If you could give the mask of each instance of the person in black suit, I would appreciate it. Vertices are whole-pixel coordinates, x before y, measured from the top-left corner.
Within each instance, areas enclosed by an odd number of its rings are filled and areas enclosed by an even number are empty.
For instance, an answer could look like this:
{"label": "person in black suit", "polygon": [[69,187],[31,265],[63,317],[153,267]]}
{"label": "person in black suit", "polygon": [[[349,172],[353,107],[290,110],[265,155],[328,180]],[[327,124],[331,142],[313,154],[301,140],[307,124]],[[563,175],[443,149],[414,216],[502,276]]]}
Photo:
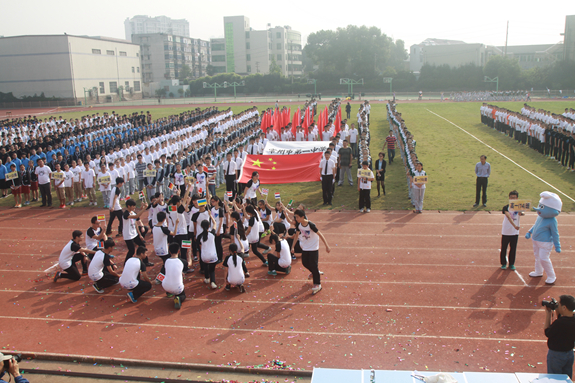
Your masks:
{"label": "person in black suit", "polygon": [[375,173],[378,194],[378,198],[380,195],[380,184],[383,191],[384,197],[386,194],[384,181],[386,168],[385,153],[381,152],[380,151],[378,160],[376,160],[373,169]]}

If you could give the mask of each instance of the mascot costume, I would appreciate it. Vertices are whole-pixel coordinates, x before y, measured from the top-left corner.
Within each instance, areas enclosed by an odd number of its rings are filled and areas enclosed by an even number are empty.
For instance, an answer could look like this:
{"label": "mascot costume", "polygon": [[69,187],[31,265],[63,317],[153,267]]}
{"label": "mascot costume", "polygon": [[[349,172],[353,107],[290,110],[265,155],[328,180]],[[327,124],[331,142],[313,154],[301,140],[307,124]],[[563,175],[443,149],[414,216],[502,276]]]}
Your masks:
{"label": "mascot costume", "polygon": [[535,261],[535,270],[528,274],[532,277],[542,277],[544,270],[547,276],[546,283],[551,284],[555,283],[556,277],[550,257],[551,251],[554,245],[556,253],[561,252],[557,220],[556,217],[560,214],[562,206],[562,202],[558,195],[551,192],[545,191],[540,194],[539,206],[533,209],[539,214],[535,223],[531,229],[526,233],[525,238],[532,238]]}

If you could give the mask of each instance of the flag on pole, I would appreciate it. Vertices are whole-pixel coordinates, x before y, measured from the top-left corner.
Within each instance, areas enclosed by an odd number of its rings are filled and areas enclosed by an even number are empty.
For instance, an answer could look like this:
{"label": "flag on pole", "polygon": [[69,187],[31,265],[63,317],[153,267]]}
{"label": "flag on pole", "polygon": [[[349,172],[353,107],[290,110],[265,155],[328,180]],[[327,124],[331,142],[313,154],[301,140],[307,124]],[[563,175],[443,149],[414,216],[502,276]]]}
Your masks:
{"label": "flag on pole", "polygon": [[140,200],[144,200],[145,199],[145,195],[144,191],[140,191],[139,194],[139,198]]}
{"label": "flag on pole", "polygon": [[156,278],[156,280],[157,280],[161,282],[165,279],[165,275],[161,273],[159,273]]}
{"label": "flag on pole", "polygon": [[233,196],[233,192],[231,191],[227,191],[226,194],[228,198],[232,198]]}
{"label": "flag on pole", "polygon": [[281,199],[281,197],[280,193],[276,192],[275,195],[275,199]]}
{"label": "flag on pole", "polygon": [[169,205],[171,206],[168,206],[168,212],[173,212],[177,211],[177,207],[173,205]]}
{"label": "flag on pole", "polygon": [[302,124],[302,127],[304,131],[304,135],[306,138],[306,140],[308,136],[309,118],[309,112],[310,114],[309,108],[310,107],[306,108],[304,115],[304,120]]}
{"label": "flag on pole", "polygon": [[341,122],[341,108],[339,105],[336,114],[335,121],[334,125],[335,124],[334,136],[338,134],[340,132]]}
{"label": "flag on pole", "polygon": [[131,199],[131,196],[127,195],[124,199],[127,200]]}
{"label": "flag on pole", "polygon": [[184,248],[191,248],[191,241],[187,240],[182,240],[182,244],[181,247]]}
{"label": "flag on pole", "polygon": [[98,221],[101,222],[106,220],[106,219],[105,215],[98,215],[97,218]]}
{"label": "flag on pole", "polygon": [[296,133],[296,129],[300,124],[301,119],[300,116],[300,109],[298,108],[299,109],[295,112],[294,113],[292,123],[292,134],[295,139]]}
{"label": "flag on pole", "polygon": [[269,189],[265,188],[261,188],[261,193],[262,195],[266,195],[266,197],[269,193]]}
{"label": "flag on pole", "polygon": [[197,200],[198,206],[203,206],[207,205],[207,201],[206,198],[201,199]]}
{"label": "flag on pole", "polygon": [[98,244],[97,248],[98,247],[99,248],[103,248],[101,249],[105,248],[104,243],[104,241],[99,241]]}
{"label": "flag on pole", "polygon": [[247,155],[243,165],[239,181],[241,183],[247,183],[251,178],[252,172],[257,171],[261,177],[259,179],[262,184],[278,184],[320,181],[319,164],[323,153],[321,152],[292,155]]}
{"label": "flag on pole", "polygon": [[170,182],[168,185],[168,189],[173,190],[175,186],[174,184]]}

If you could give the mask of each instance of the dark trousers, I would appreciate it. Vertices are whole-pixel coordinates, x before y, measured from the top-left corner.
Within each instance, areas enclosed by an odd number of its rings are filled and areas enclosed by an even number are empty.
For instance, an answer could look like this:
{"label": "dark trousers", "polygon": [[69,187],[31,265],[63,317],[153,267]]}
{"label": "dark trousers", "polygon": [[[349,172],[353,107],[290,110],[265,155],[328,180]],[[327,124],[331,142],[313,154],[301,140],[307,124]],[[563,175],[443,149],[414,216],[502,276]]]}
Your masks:
{"label": "dark trousers", "polygon": [[85,260],[84,255],[80,253],[76,253],[73,257],[71,266],[63,271],[60,275],[60,278],[64,278],[72,280],[77,281],[81,279],[81,275],[76,265],[76,262],[81,261],[82,263],[83,272],[87,272],[88,268],[87,262]]}
{"label": "dark trousers", "polygon": [[[136,236],[135,238],[128,240],[125,239],[126,246],[128,247],[128,252],[125,259],[124,263],[134,255],[136,250],[135,245],[141,246],[145,246],[145,245],[142,241],[139,236]],[[148,258],[144,259],[144,263],[148,263]]]}
{"label": "dark trousers", "polygon": [[395,156],[395,149],[388,149],[388,159],[390,164],[394,162],[393,161]]}
{"label": "dark trousers", "polygon": [[488,178],[486,177],[477,177],[476,180],[476,198],[475,203],[479,205],[481,190],[483,189],[481,197],[483,205],[484,204],[486,204],[487,200],[486,191],[488,184]]}
{"label": "dark trousers", "polygon": [[359,194],[359,209],[363,209],[364,207],[368,209],[371,209],[371,204],[370,193],[371,189],[360,189]]}
{"label": "dark trousers", "polygon": [[321,283],[320,278],[319,267],[318,269],[319,250],[313,251],[302,251],[302,265],[312,273],[313,279],[313,284],[318,285]]}
{"label": "dark trousers", "polygon": [[119,279],[119,278],[107,272],[104,272],[104,276],[99,280],[95,282],[98,288],[103,289],[114,285],[118,283]]}
{"label": "dark trousers", "polygon": [[252,252],[264,263],[267,261],[259,251],[258,249],[259,241],[258,242],[252,243],[250,244]]}
{"label": "dark trousers", "polygon": [[50,206],[52,205],[52,201],[51,188],[50,183],[45,183],[47,184],[41,184],[40,183],[39,188],[41,195],[42,201],[42,205],[46,205]]}
{"label": "dark trousers", "polygon": [[135,300],[136,298],[136,300],[146,292],[150,290],[151,290],[152,286],[150,282],[140,280],[137,286],[133,289],[131,291],[133,294]]}
{"label": "dark trousers", "polygon": [[333,175],[322,175],[322,186],[323,200],[324,204],[331,204],[332,202],[332,193]]}
{"label": "dark trousers", "polygon": [[287,272],[287,268],[280,267],[278,263],[279,259],[277,256],[273,255],[271,253],[267,255],[268,259],[268,270],[271,271],[275,270],[276,271],[283,272]]}
{"label": "dark trousers", "polygon": [[118,229],[118,233],[121,234],[123,230],[123,221],[122,217],[123,211],[121,210],[116,210],[111,212],[106,231],[107,236],[108,235],[112,233],[112,228],[113,220],[117,218],[119,222]]}
{"label": "dark trousers", "polygon": [[509,255],[509,266],[514,265],[516,256],[516,252],[518,240],[518,235],[502,235],[501,243],[501,247],[500,258],[501,265],[507,265],[506,254],[508,245],[510,246]]}
{"label": "dark trousers", "polygon": [[222,240],[222,236],[221,234],[215,236],[215,245],[218,258],[218,262],[224,261],[223,260],[223,251]]}
{"label": "dark trousers", "polygon": [[234,200],[236,195],[235,184],[235,175],[226,175],[225,177],[226,187],[226,191],[232,191],[233,195],[232,199],[233,198]]}
{"label": "dark trousers", "polygon": [[184,265],[184,270],[182,271],[186,272],[188,269],[187,248],[182,248],[182,242],[183,240],[187,240],[187,235],[176,235],[171,242],[176,242],[179,244],[180,248],[180,253],[179,257],[182,261]]}
{"label": "dark trousers", "polygon": [[216,263],[203,263],[203,265],[204,275],[206,279],[210,279],[210,282],[216,283],[215,278],[215,273]]}

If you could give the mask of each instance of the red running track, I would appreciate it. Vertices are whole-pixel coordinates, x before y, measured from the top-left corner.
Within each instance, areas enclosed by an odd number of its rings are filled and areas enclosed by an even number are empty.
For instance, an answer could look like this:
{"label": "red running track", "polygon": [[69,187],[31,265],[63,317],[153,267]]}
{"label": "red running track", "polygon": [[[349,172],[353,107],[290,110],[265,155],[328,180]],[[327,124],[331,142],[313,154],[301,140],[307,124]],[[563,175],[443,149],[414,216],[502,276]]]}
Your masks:
{"label": "red running track", "polygon": [[[544,313],[539,301],[548,297],[575,293],[573,257],[575,216],[563,213],[558,217],[563,253],[552,255],[558,278],[556,286],[546,286],[541,278],[527,277],[533,266],[531,242],[520,236],[517,259],[517,272],[499,270],[500,229],[503,216],[499,213],[426,212],[420,215],[404,212],[372,212],[368,214],[322,211],[310,213],[310,217],[325,235],[332,248],[331,254],[320,248],[320,268],[324,273],[321,293],[311,296],[311,284],[299,258],[288,276],[270,277],[255,256],[250,257],[248,265],[252,276],[248,281],[246,294],[208,289],[197,273],[185,276],[187,299],[179,311],[174,310],[172,301],[166,298],[161,286],[155,286],[135,304],[128,302],[124,291],[118,286],[100,295],[93,290],[89,278],[83,277],[79,282],[59,281],[54,284],[44,271],[54,265],[61,249],[70,238],[72,229],[86,230],[91,216],[103,210],[80,208],[66,210],[25,209],[0,209],[0,274],[2,278],[0,328],[5,349],[32,352],[239,366],[261,365],[277,358],[301,370],[319,367],[462,371],[545,372],[546,343],[543,333]],[[529,213],[522,219],[522,234],[533,224],[536,215]],[[114,252],[121,260],[127,251],[121,238]],[[223,287],[223,269],[218,265],[216,277]],[[157,264],[149,275],[159,272],[159,259],[151,259]]]}

